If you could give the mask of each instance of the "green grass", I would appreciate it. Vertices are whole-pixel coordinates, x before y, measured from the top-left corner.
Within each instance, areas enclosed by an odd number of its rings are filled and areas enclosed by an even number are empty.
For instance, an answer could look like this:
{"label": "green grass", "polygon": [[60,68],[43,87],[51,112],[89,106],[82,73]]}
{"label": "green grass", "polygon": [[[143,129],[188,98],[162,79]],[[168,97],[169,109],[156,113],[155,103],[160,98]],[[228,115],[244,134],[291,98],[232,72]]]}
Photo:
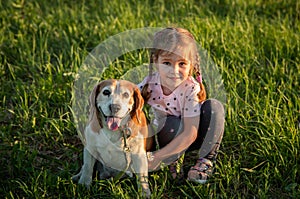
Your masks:
{"label": "green grass", "polygon": [[[225,135],[222,143],[214,177],[208,184],[200,185],[186,183],[178,185],[171,180],[167,171],[152,173],[150,177],[151,189],[158,189],[152,198],[297,198],[300,194],[300,176],[299,136],[300,104],[299,96],[300,58],[300,2],[292,0],[247,0],[236,0],[188,1],[184,0],[170,1],[121,1],[113,0],[108,3],[93,1],[67,1],[59,0],[51,1],[16,0],[12,1],[0,1],[0,169],[0,198],[136,198],[140,196],[134,179],[126,179],[117,183],[97,179],[90,190],[72,183],[69,178],[78,171],[82,162],[82,145],[77,133],[71,112],[73,83],[82,63],[89,52],[108,37],[127,30],[146,27],[163,27],[173,25],[189,29],[195,36],[197,40],[208,52],[220,70],[227,94]],[[118,70],[107,70],[103,78],[119,77],[129,69],[144,62],[139,53],[132,52],[133,55],[124,56],[116,65]]]}

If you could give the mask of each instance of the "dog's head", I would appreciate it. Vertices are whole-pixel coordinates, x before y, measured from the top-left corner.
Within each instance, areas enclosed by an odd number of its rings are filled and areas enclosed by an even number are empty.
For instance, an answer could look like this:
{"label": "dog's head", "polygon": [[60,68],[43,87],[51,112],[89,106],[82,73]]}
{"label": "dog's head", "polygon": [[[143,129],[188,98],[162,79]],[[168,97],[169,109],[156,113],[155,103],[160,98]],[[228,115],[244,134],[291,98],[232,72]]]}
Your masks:
{"label": "dog's head", "polygon": [[130,82],[125,80],[121,80],[109,79],[110,80],[105,80],[97,84],[94,88],[90,96],[90,118],[89,118],[92,129],[95,132],[99,132],[100,128],[106,127],[107,128],[114,131],[118,129],[122,123],[123,119],[130,117],[133,122],[140,123],[143,119],[141,117],[144,101],[137,86]]}

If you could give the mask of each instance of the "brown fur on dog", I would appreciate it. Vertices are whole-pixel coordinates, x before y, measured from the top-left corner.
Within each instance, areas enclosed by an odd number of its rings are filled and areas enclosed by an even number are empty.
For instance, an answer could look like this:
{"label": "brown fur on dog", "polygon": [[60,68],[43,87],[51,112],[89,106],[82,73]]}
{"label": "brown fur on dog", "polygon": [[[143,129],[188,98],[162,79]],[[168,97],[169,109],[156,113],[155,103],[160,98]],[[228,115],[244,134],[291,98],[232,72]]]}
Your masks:
{"label": "brown fur on dog", "polygon": [[[84,133],[85,138],[84,157],[84,163],[79,173],[71,178],[75,181],[77,181],[81,184],[85,184],[88,188],[92,181],[92,175],[96,161],[99,160],[106,167],[121,171],[136,173],[139,177],[143,191],[149,198],[151,193],[149,188],[148,179],[148,165],[146,153],[147,146],[151,146],[148,137],[148,127],[146,117],[143,111],[144,101],[137,86],[134,84],[125,80],[119,80],[111,79],[102,81],[94,87],[89,97],[89,120]],[[104,177],[105,172],[102,173]]]}
{"label": "brown fur on dog", "polygon": [[[117,80],[104,80],[95,86],[92,91],[89,98],[89,104],[90,108],[89,113],[89,122],[91,125],[92,130],[95,132],[99,132],[100,129],[103,128],[101,119],[99,118],[99,114],[101,114],[96,106],[96,98],[100,91],[106,86],[112,84],[116,84]],[[136,124],[143,127],[147,127],[147,122],[146,118],[142,109],[144,105],[144,100],[137,86],[130,82],[126,81],[118,80],[123,86],[125,86],[129,88],[133,88],[134,98],[134,107],[132,111],[130,113],[131,118],[135,125],[132,125],[133,128]]]}
{"label": "brown fur on dog", "polygon": [[[146,146],[151,146],[153,141],[148,134],[147,120],[142,109],[144,105],[144,101],[142,96],[138,88],[135,84],[132,83],[127,81],[110,79],[111,80],[106,80],[102,81],[96,85],[94,87],[90,95],[89,100],[89,122],[91,126],[91,129],[95,132],[99,132],[102,127],[103,129],[103,125],[100,117],[99,116],[100,112],[96,106],[96,99],[100,91],[105,87],[112,84],[117,84],[118,81],[122,85],[133,89],[134,96],[133,97],[134,103],[134,107],[132,111],[130,112],[131,120],[129,124],[129,126],[132,130],[132,132],[138,132],[134,129],[141,128],[142,126],[142,131],[141,131],[145,139],[145,146],[147,150],[147,152],[149,148]],[[133,136],[137,136],[134,134],[130,135]]]}

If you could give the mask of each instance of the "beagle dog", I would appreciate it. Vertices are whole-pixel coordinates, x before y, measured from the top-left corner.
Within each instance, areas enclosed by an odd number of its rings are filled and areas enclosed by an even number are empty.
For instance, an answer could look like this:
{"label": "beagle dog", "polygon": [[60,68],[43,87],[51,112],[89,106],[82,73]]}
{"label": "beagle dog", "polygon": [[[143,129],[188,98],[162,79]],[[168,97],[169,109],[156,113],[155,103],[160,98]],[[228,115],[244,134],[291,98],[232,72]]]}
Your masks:
{"label": "beagle dog", "polygon": [[84,151],[83,165],[80,172],[71,178],[76,181],[80,184],[83,184],[89,187],[92,181],[94,166],[97,160],[106,168],[104,173],[99,172],[100,179],[114,177],[119,170],[119,173],[124,172],[129,175],[133,173],[137,174],[144,194],[149,198],[151,194],[148,182],[148,163],[146,153],[146,145],[148,133],[147,121],[144,113],[142,109],[144,101],[137,86],[129,81],[111,79],[100,82],[96,85],[90,95],[89,101],[90,105],[89,122],[85,129],[83,142],[85,146]]}

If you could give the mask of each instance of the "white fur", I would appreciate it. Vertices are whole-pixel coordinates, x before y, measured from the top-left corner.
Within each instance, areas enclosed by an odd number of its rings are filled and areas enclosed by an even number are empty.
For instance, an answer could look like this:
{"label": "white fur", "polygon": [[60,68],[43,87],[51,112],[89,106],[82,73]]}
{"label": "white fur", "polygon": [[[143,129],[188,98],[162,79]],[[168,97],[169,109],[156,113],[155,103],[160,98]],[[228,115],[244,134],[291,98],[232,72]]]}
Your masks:
{"label": "white fur", "polygon": [[[89,187],[92,181],[92,177],[94,166],[97,160],[101,161],[105,167],[109,167],[121,171],[119,172],[125,171],[137,174],[141,182],[141,186],[144,194],[149,198],[151,194],[148,182],[148,165],[144,143],[144,134],[139,130],[139,132],[134,132],[135,136],[126,136],[126,146],[130,148],[130,152],[125,152],[124,149],[125,145],[124,144],[123,127],[128,127],[127,123],[129,123],[131,119],[129,112],[133,110],[133,106],[134,104],[132,99],[133,93],[132,89],[124,87],[119,83],[113,83],[103,87],[96,97],[97,105],[102,111],[105,116],[112,116],[121,118],[120,128],[115,131],[110,130],[105,124],[105,118],[101,118],[102,124],[102,128],[99,128],[99,132],[94,132],[91,121],[84,131],[85,140],[84,155],[83,161],[84,163],[79,173],[71,178],[75,181],[79,180],[79,184],[83,184]],[[111,104],[118,104],[121,109],[112,114],[110,107]],[[110,95],[103,93],[104,90],[109,90]],[[94,89],[95,92],[98,89]],[[93,110],[91,114],[94,114]],[[129,94],[129,99],[127,96]],[[94,96],[95,94],[90,95]]]}

